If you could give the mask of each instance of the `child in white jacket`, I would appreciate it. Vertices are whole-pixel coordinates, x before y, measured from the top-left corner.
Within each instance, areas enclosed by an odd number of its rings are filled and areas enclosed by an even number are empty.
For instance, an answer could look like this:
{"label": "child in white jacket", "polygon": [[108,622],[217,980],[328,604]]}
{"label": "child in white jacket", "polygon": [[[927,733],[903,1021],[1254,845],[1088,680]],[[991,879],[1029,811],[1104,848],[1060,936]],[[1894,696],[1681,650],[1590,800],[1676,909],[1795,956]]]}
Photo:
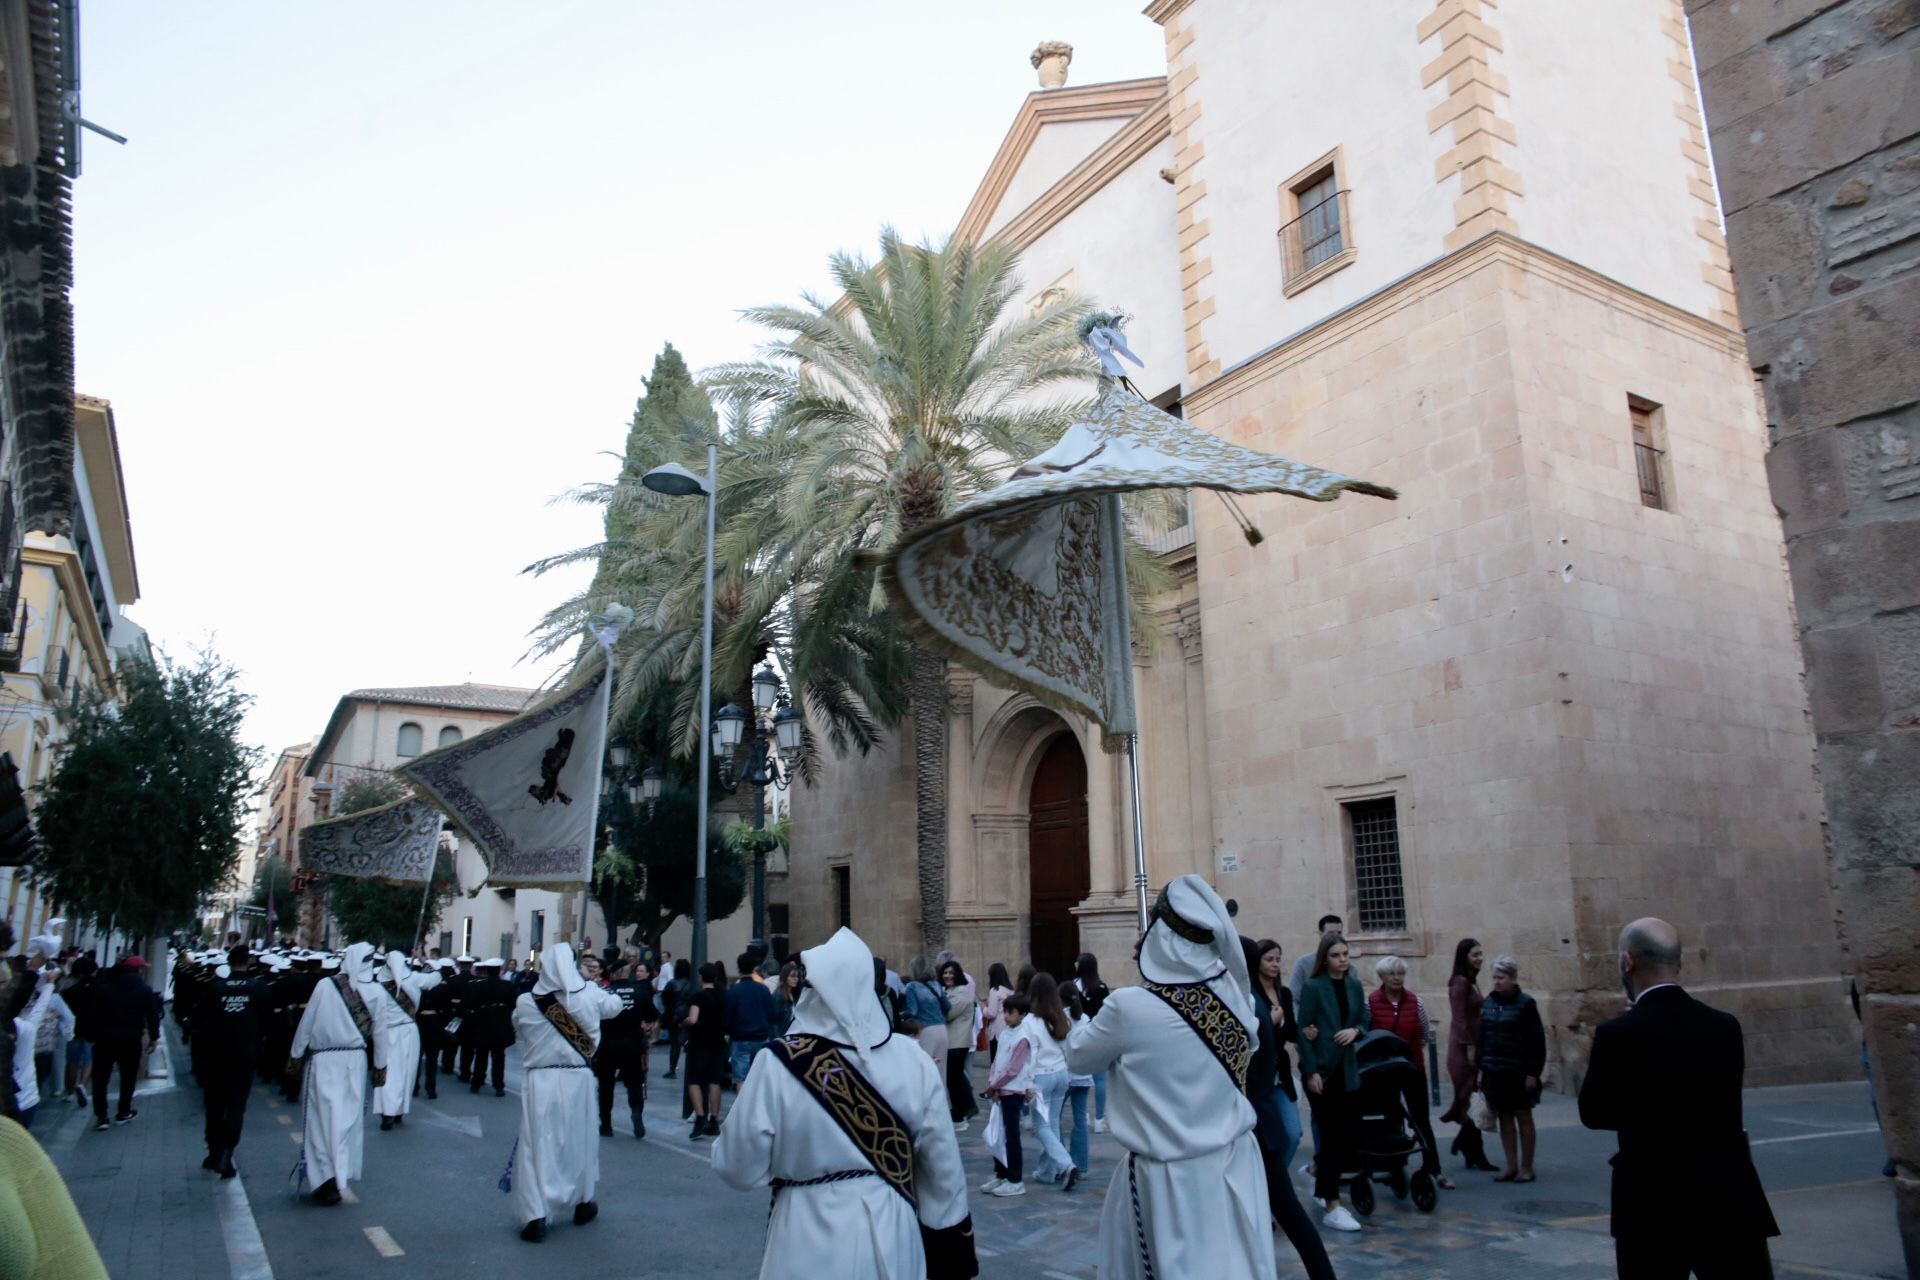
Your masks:
{"label": "child in white jacket", "polygon": [[1018,993],[1007,996],[1002,1005],[1002,1016],[1009,1031],[1000,1035],[988,1079],[988,1096],[998,1110],[1005,1147],[1004,1156],[996,1151],[994,1161],[995,1177],[980,1187],[982,1193],[1003,1198],[1025,1195],[1020,1132],[1021,1111],[1032,1092],[1034,1060],[1032,1039],[1016,1030],[1032,1011],[1028,997]]}

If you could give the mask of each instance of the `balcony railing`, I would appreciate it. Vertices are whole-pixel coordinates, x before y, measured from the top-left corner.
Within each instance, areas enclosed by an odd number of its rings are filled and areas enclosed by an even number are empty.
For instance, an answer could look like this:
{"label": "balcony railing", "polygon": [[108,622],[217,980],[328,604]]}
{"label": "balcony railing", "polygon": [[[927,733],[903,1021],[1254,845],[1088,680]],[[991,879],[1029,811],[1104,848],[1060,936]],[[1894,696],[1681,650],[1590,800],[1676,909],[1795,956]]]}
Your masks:
{"label": "balcony railing", "polygon": [[19,600],[17,583],[0,590],[0,672],[18,672],[21,668],[25,648],[26,611]]}
{"label": "balcony railing", "polygon": [[1348,191],[1341,190],[1302,211],[1298,217],[1281,227],[1278,233],[1283,253],[1284,282],[1290,285],[1336,258],[1349,246]]}

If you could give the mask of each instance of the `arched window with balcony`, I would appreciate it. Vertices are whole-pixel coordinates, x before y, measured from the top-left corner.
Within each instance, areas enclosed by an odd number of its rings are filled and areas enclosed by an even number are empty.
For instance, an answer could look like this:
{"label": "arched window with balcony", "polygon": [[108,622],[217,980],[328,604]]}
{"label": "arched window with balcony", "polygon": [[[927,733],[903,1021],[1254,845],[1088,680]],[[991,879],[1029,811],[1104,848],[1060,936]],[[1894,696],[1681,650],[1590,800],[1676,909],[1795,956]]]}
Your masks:
{"label": "arched window with balcony", "polygon": [[453,745],[461,741],[464,733],[456,726],[448,725],[441,728],[438,735],[438,747],[443,748]]}
{"label": "arched window with balcony", "polygon": [[403,758],[418,756],[422,753],[423,739],[423,729],[418,723],[407,722],[400,725],[397,733],[396,754]]}

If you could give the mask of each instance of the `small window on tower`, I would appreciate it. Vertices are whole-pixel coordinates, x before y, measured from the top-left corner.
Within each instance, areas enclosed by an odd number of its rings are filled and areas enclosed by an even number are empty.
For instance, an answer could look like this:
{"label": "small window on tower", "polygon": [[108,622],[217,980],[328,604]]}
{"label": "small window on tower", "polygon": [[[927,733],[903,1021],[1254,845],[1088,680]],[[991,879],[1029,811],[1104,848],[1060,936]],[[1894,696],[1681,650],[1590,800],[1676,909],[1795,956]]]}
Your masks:
{"label": "small window on tower", "polygon": [[423,735],[422,727],[418,723],[408,722],[399,726],[396,741],[396,754],[403,758],[418,756],[422,753]]}
{"label": "small window on tower", "polygon": [[1345,189],[1341,150],[1337,148],[1288,179],[1281,187],[1281,215],[1283,223],[1279,233],[1283,256],[1283,292],[1290,297],[1353,261],[1356,256],[1349,213],[1349,192]]}
{"label": "small window on tower", "polygon": [[835,918],[838,927],[851,927],[851,902],[850,867],[843,865],[831,868],[833,896],[835,907]]}
{"label": "small window on tower", "polygon": [[1357,909],[1358,932],[1362,934],[1402,933],[1408,926],[1395,796],[1344,803]]}
{"label": "small window on tower", "polygon": [[1629,396],[1628,400],[1633,454],[1641,503],[1646,507],[1663,510],[1670,509],[1663,408],[1659,405],[1636,396]]}

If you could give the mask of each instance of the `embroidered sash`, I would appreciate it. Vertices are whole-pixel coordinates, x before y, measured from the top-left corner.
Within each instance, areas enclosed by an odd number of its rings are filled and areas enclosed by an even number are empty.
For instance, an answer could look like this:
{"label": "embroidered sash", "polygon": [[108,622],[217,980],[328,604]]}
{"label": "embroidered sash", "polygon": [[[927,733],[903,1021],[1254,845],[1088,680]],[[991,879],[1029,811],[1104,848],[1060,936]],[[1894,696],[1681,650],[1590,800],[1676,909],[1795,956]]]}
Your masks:
{"label": "embroidered sash", "polygon": [[913,1140],[905,1123],[873,1085],[847,1059],[833,1043],[816,1036],[794,1035],[769,1042],[768,1048],[871,1164],[876,1173],[917,1211],[917,1200],[913,1184]]}
{"label": "embroidered sash", "polygon": [[557,992],[534,996],[534,1003],[546,1020],[590,1066],[595,1053],[596,1047],[591,1036],[577,1021],[559,998]]}
{"label": "embroidered sash", "polygon": [[389,995],[410,1018],[417,1022],[418,1018],[417,1006],[404,987],[392,979],[382,981],[382,985]]}
{"label": "embroidered sash", "polygon": [[1148,981],[1141,985],[1168,1004],[1187,1023],[1229,1075],[1238,1091],[1244,1093],[1253,1049],[1252,1041],[1244,1025],[1226,1004],[1204,983],[1180,984],[1161,984]]}
{"label": "embroidered sash", "polygon": [[347,975],[343,973],[335,976],[333,980],[363,1040],[368,1059],[371,1084],[375,1087],[383,1086],[386,1076],[385,1069],[375,1064],[375,1036],[371,1013],[364,1000],[354,988],[354,981]]}

